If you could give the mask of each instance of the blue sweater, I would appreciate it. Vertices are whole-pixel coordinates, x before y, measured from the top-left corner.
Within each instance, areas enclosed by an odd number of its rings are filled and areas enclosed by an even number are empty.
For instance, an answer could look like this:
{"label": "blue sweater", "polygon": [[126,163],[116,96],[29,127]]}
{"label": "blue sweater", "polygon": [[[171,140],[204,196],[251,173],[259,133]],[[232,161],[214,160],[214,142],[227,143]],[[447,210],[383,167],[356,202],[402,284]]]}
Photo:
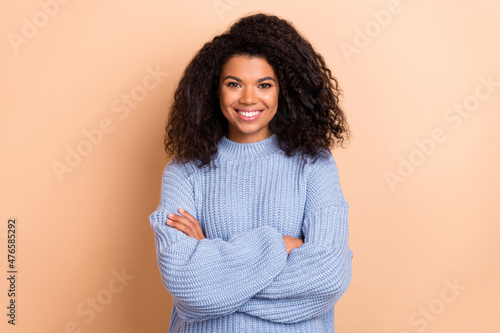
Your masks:
{"label": "blue sweater", "polygon": [[[155,236],[158,263],[164,285],[174,298],[169,332],[312,332],[334,332],[334,305],[350,284],[352,253],[348,246],[348,206],[340,187],[337,167],[332,155],[327,158],[320,158],[313,164],[309,162],[302,169],[301,156],[287,157],[279,147],[276,133],[266,139],[252,143],[240,143],[229,140],[225,135],[218,143],[218,152],[212,157],[217,167],[199,169],[194,163],[180,164],[168,163],[163,174],[161,198],[158,209],[149,216]],[[199,241],[167,225],[167,213],[179,215],[178,208],[183,208],[199,221],[206,238]],[[282,235],[304,239],[304,244],[288,253]]]}

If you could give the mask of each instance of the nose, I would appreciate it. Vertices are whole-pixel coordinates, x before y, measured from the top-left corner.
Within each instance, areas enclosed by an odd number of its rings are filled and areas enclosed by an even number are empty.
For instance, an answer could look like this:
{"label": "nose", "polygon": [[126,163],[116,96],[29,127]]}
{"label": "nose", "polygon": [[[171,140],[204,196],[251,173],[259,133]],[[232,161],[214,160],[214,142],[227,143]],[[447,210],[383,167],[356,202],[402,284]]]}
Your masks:
{"label": "nose", "polygon": [[247,87],[245,88],[244,88],[240,97],[240,103],[245,104],[255,104],[257,101],[257,95],[254,89]]}

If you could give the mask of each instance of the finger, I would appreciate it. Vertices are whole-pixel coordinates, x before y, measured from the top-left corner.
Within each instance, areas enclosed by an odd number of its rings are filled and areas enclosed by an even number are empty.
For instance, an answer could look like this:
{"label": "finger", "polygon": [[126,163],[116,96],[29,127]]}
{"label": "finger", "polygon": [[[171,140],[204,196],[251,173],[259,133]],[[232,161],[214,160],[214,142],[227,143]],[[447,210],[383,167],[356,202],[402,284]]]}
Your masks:
{"label": "finger", "polygon": [[190,227],[194,227],[194,225],[192,221],[185,217],[184,216],[176,215],[172,213],[170,213],[169,215],[168,213],[168,218],[172,220],[173,221],[182,223]]}
{"label": "finger", "polygon": [[196,231],[195,233],[196,228],[194,224],[191,221],[184,217],[170,213],[168,215],[170,223],[167,220],[167,224],[183,232],[189,236],[191,237],[195,237]]}
{"label": "finger", "polygon": [[187,225],[182,223],[170,220],[167,220],[167,224],[175,229],[180,231],[187,235],[189,237],[191,237],[197,239],[198,241],[204,238],[206,238],[205,237],[202,230],[198,231],[192,225],[190,226]]}
{"label": "finger", "polygon": [[199,221],[190,214],[182,209],[178,210],[185,215],[183,216],[176,215],[172,213],[168,214],[170,220],[167,224],[186,234],[187,236],[195,238],[198,240],[205,238],[203,231],[200,226]]}
{"label": "finger", "polygon": [[188,212],[186,211],[181,208],[180,207],[178,211],[184,216],[190,220],[193,224],[194,231],[198,240],[205,238],[203,231],[199,222],[199,221]]}
{"label": "finger", "polygon": [[182,209],[183,208],[178,208],[180,209],[178,210],[181,214],[187,218],[192,222],[199,225],[199,221],[195,218],[188,212]]}
{"label": "finger", "polygon": [[193,237],[192,230],[192,228],[190,228],[186,225],[177,221],[167,220],[166,222],[168,226],[172,227],[182,232],[188,236],[191,237]]}

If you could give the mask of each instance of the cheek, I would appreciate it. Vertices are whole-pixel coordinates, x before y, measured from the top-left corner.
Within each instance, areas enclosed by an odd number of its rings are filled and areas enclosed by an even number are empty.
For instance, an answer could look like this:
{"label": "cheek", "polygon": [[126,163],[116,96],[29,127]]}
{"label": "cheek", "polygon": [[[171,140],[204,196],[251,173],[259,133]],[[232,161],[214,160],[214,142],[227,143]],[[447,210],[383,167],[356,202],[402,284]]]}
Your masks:
{"label": "cheek", "polygon": [[221,93],[219,98],[220,100],[220,104],[223,106],[227,107],[233,104],[238,98],[237,94],[233,93],[235,92],[224,91],[222,92]]}
{"label": "cheek", "polygon": [[271,94],[266,94],[266,95],[262,97],[262,101],[269,107],[272,108],[277,107],[278,103],[278,95],[277,93],[273,93]]}

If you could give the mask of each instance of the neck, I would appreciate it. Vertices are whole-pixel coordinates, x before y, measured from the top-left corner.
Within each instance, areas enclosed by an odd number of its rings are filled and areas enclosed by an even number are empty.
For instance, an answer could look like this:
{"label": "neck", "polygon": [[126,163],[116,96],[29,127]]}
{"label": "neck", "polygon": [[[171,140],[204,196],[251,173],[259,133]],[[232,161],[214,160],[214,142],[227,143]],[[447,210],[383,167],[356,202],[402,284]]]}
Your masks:
{"label": "neck", "polygon": [[220,139],[218,146],[218,153],[223,158],[232,159],[242,161],[246,161],[263,158],[276,153],[280,151],[277,135],[273,132],[270,136],[263,140],[247,143],[242,143],[231,140],[225,135]]}

